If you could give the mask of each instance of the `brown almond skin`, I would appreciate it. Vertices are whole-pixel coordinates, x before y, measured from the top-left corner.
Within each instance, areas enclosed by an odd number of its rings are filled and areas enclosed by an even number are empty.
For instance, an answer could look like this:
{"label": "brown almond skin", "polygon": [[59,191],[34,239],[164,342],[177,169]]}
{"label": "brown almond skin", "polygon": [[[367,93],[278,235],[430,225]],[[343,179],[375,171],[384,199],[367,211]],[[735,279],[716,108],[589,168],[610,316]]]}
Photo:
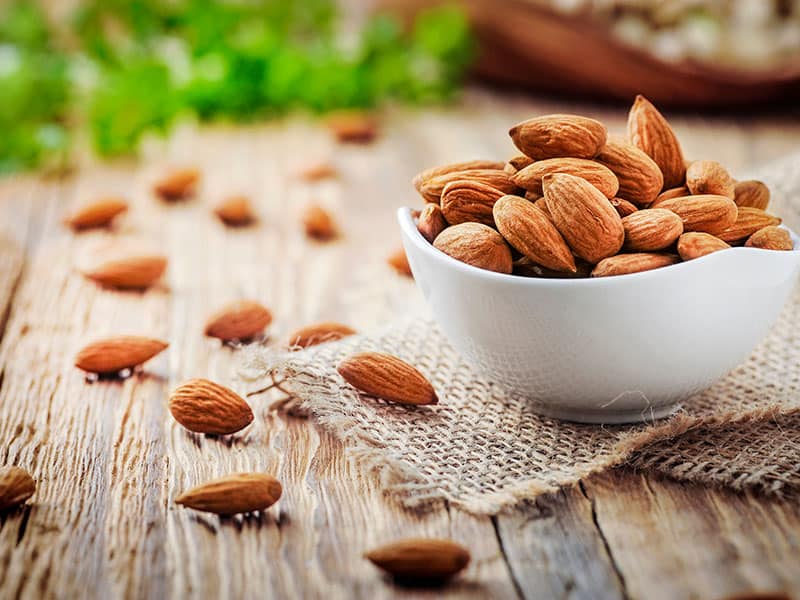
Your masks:
{"label": "brown almond skin", "polygon": [[536,263],[554,271],[576,272],[576,265],[570,249],[559,232],[547,216],[530,202],[517,196],[508,195],[501,198],[495,203],[493,211],[495,222],[499,231],[508,243],[518,251]]}
{"label": "brown almond skin", "polygon": [[732,225],[716,235],[721,239],[729,243],[736,243],[745,240],[757,231],[765,227],[778,225],[781,223],[781,219],[762,210],[750,207],[740,207],[735,221]]}
{"label": "brown almond skin", "polygon": [[613,139],[609,139],[596,158],[597,161],[606,166],[616,175],[619,188],[616,195],[639,206],[645,206],[654,201],[663,187],[663,176],[658,166],[650,157],[637,147],[624,141]]}
{"label": "brown almond skin", "polygon": [[412,271],[408,261],[407,256],[403,247],[399,247],[387,257],[387,264],[393,268],[397,273],[406,277],[413,277]]}
{"label": "brown almond skin", "polygon": [[0,513],[21,505],[33,495],[36,489],[36,483],[32,476],[24,469],[16,466],[7,466],[0,469]]}
{"label": "brown almond skin", "polygon": [[206,336],[217,338],[224,341],[243,340],[248,340],[262,333],[265,328],[272,322],[272,315],[270,311],[258,302],[253,300],[239,300],[228,304],[210,316],[206,323],[204,331]]}
{"label": "brown almond skin", "polygon": [[570,279],[584,278],[589,277],[594,266],[587,262],[580,259],[576,260],[576,272],[555,271],[544,267],[523,256],[514,262],[512,274],[528,277]]}
{"label": "brown almond skin", "polygon": [[399,581],[409,584],[441,583],[451,578],[464,569],[470,562],[470,553],[466,548],[449,539],[422,538],[407,538],[372,550],[364,554],[367,559]]}
{"label": "brown almond skin", "polygon": [[632,203],[627,200],[620,198],[611,198],[610,201],[612,205],[617,211],[619,215],[623,218],[637,211],[638,207]]}
{"label": "brown almond skin", "polygon": [[448,225],[440,206],[437,204],[428,203],[421,212],[417,221],[417,229],[428,242],[432,243],[435,239]]}
{"label": "brown almond skin", "polygon": [[131,369],[145,362],[158,354],[168,347],[167,343],[156,339],[139,336],[115,336],[90,343],[78,352],[75,359],[75,366],[85,371],[100,374],[114,374],[125,369]]}
{"label": "brown almond skin", "polygon": [[677,187],[668,189],[659,194],[656,198],[652,204],[652,206],[656,206],[659,202],[679,197],[689,196],[691,193],[685,185]]}
{"label": "brown almond skin", "polygon": [[490,226],[494,225],[492,210],[495,202],[506,193],[501,190],[485,184],[469,180],[458,180],[450,183],[444,188],[441,200],[441,205],[443,216],[450,225],[456,225],[469,222],[476,222]]}
{"label": "brown almond skin", "polygon": [[169,401],[169,409],[176,421],[188,430],[198,433],[216,435],[228,435],[239,431],[251,423],[254,418],[251,408],[241,397],[232,390],[206,379],[193,379],[184,383],[173,391]]}
{"label": "brown almond skin", "polygon": [[222,515],[230,515],[268,509],[282,496],[282,487],[279,481],[270,475],[259,473],[238,473],[210,481],[181,494],[174,503],[197,510]]}
{"label": "brown almond skin", "polygon": [[244,196],[233,196],[226,199],[215,208],[214,213],[224,224],[233,227],[242,227],[251,224],[256,220],[254,211],[248,198]]}
{"label": "brown almond skin", "polygon": [[338,340],[356,333],[354,329],[346,325],[334,322],[321,322],[298,329],[289,336],[289,346],[292,348],[306,348],[320,344]]}
{"label": "brown almond skin", "polygon": [[499,190],[505,194],[515,193],[519,188],[510,180],[510,175],[503,170],[493,169],[479,169],[475,170],[453,171],[433,178],[423,183],[420,193],[427,202],[440,204],[442,200],[445,188],[451,183],[457,181],[465,181],[478,184],[483,184]]}
{"label": "brown almond skin", "polygon": [[512,273],[512,258],[510,248],[501,235],[495,230],[481,223],[463,223],[446,228],[435,240],[433,244],[436,248],[455,259],[476,267],[502,273]]}
{"label": "brown almond skin", "polygon": [[520,170],[528,166],[534,162],[533,159],[523,154],[512,157],[506,163],[512,166],[515,172]]}
{"label": "brown almond skin", "polygon": [[770,199],[770,190],[763,182],[755,180],[740,181],[735,184],[734,195],[734,200],[738,207],[750,207],[764,210],[768,207]]}
{"label": "brown almond skin", "polygon": [[125,290],[143,290],[154,284],[163,274],[167,266],[167,260],[165,256],[154,254],[132,255],[124,258],[114,259],[106,262],[91,270],[84,272],[84,276],[104,287]]}
{"label": "brown almond skin", "polygon": [[698,231],[709,233],[717,236],[734,224],[737,219],[737,208],[732,199],[725,196],[715,195],[695,195],[691,196],[679,197],[653,203],[650,208],[659,208],[671,210],[680,216],[683,221],[685,232]]}
{"label": "brown almond skin", "polygon": [[177,169],[167,174],[154,185],[154,193],[163,200],[168,201],[173,201],[185,199],[193,195],[200,178],[200,171],[195,168],[184,168]]}
{"label": "brown almond skin", "polygon": [[419,173],[413,178],[412,183],[417,191],[421,194],[424,185],[428,182],[443,175],[455,172],[478,170],[503,170],[506,164],[501,161],[487,160],[471,160],[443,165],[425,170]]}
{"label": "brown almond skin", "polygon": [[128,203],[124,200],[114,197],[106,197],[95,201],[82,207],[77,210],[65,220],[66,224],[77,231],[94,228],[106,227],[110,225],[114,218],[128,209]]}
{"label": "brown almond skin", "polygon": [[637,252],[650,252],[665,249],[674,243],[683,232],[683,222],[679,216],[670,210],[655,208],[640,210],[622,219],[623,227],[625,231],[625,242],[624,246],[628,251]]}
{"label": "brown almond skin", "polygon": [[677,246],[677,250],[682,260],[687,261],[701,257],[711,253],[730,248],[730,245],[710,234],[701,232],[689,232],[680,236]]}
{"label": "brown almond skin", "polygon": [[318,241],[329,241],[337,237],[338,233],[338,229],[334,220],[327,210],[315,203],[310,203],[304,210],[302,216],[302,220],[305,230],[307,236]]}
{"label": "brown almond skin", "polygon": [[362,352],[348,356],[338,364],[337,371],[348,383],[364,394],[392,402],[411,405],[429,405],[438,403],[438,398],[430,382],[415,368],[401,359],[389,354],[373,352]]}
{"label": "brown almond skin", "polygon": [[591,277],[602,277],[615,276],[636,273],[655,269],[675,264],[680,262],[680,258],[676,255],[653,253],[633,253],[629,254],[621,254],[610,257],[603,260],[598,263],[592,272]]}
{"label": "brown almond skin", "polygon": [[609,201],[599,190],[584,179],[567,174],[556,174],[545,177],[544,182],[545,197],[554,224],[574,253],[590,263],[595,263],[618,252],[622,246],[624,239],[624,231],[621,218]]}
{"label": "brown almond skin", "polygon": [[596,156],[607,140],[607,130],[603,124],[593,119],[577,115],[553,114],[530,119],[516,125],[509,130],[509,134],[516,147],[525,155],[535,160],[541,160],[560,157],[591,158]]}
{"label": "brown almond skin", "polygon": [[789,251],[794,249],[793,243],[790,235],[788,231],[777,226],[767,226],[755,232],[750,236],[745,244],[746,247],[751,247],[770,250]]}
{"label": "brown almond skin", "polygon": [[705,160],[691,162],[686,171],[686,186],[690,191],[692,195],[707,194],[721,195],[734,199],[735,193],[735,181],[721,164],[715,161]]}
{"label": "brown almond skin", "polygon": [[330,115],[327,119],[327,126],[338,142],[342,143],[365,144],[372,142],[377,136],[379,131],[377,119],[372,115],[362,111],[353,110],[351,111],[341,111]]}
{"label": "brown almond skin", "polygon": [[662,172],[665,188],[667,189],[684,185],[686,169],[682,151],[676,135],[667,121],[655,107],[644,96],[638,95],[630,110],[627,126],[628,138],[631,143],[652,158]]}
{"label": "brown almond skin", "polygon": [[557,173],[563,173],[583,178],[600,190],[608,198],[614,198],[619,188],[619,182],[613,172],[605,166],[597,162],[589,160],[572,158],[557,158],[538,161],[520,171],[511,177],[512,181],[520,187],[538,194],[543,194],[542,180],[546,175]]}
{"label": "brown almond skin", "polygon": [[544,197],[540,197],[534,201],[533,205],[542,212],[552,221],[552,216],[547,205],[547,201]]}

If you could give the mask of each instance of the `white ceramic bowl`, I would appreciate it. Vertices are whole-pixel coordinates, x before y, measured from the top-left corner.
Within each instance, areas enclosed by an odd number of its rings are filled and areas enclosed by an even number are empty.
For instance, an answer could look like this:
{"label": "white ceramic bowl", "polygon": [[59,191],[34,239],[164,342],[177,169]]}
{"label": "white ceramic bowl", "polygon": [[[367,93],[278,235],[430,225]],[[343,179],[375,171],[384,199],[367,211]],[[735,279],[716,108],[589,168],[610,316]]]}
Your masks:
{"label": "white ceramic bowl", "polygon": [[409,208],[397,211],[404,245],[414,277],[441,328],[457,351],[488,378],[530,399],[536,411],[546,415],[581,422],[620,423],[654,419],[670,414],[682,400],[706,388],[744,360],[777,318],[795,284],[800,268],[800,241],[792,231],[795,251],[783,252],[738,247],[684,263],[636,274],[596,279],[538,279],[496,273],[466,265],[437,250],[419,234]]}

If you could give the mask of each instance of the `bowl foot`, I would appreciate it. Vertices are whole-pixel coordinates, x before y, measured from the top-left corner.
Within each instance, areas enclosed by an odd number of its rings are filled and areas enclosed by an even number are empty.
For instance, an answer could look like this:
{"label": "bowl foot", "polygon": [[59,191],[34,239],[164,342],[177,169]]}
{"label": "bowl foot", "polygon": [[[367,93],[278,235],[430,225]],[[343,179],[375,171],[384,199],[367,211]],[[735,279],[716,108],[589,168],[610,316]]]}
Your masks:
{"label": "bowl foot", "polygon": [[534,411],[543,416],[564,420],[582,423],[599,424],[619,424],[649,422],[669,416],[680,407],[680,403],[676,403],[655,407],[648,407],[643,409],[613,410],[606,408],[596,410],[547,406],[538,403],[533,405]]}

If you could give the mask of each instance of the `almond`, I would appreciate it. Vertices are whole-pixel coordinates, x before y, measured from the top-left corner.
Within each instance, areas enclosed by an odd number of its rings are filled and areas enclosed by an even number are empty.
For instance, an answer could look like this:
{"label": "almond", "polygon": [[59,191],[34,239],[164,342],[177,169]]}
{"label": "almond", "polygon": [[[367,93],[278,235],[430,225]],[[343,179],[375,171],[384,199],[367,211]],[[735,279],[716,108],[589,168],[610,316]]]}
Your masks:
{"label": "almond", "polygon": [[729,243],[733,243],[740,242],[748,238],[757,231],[765,227],[778,225],[781,223],[781,219],[762,210],[750,207],[740,207],[738,210],[738,215],[734,223],[724,230],[716,234],[720,239]]}
{"label": "almond", "polygon": [[[416,190],[427,200],[426,196],[422,194],[423,186],[432,180],[441,176],[454,172],[480,170],[500,170],[504,169],[505,163],[499,161],[487,160],[472,160],[444,165],[424,170],[415,176],[412,182]],[[439,200],[433,200],[435,203]]]}
{"label": "almond", "polygon": [[421,584],[443,582],[462,571],[470,562],[470,553],[464,547],[449,539],[422,538],[407,538],[375,549],[365,553],[364,557],[400,582]]}
{"label": "almond", "polygon": [[524,256],[514,262],[513,269],[513,274],[528,277],[552,278],[565,279],[589,277],[594,266],[587,262],[580,259],[576,260],[576,272],[555,271],[544,267]]}
{"label": "almond", "polygon": [[421,212],[418,218],[417,225],[418,230],[428,242],[433,243],[434,239],[448,226],[439,204],[428,203]]}
{"label": "almond", "polygon": [[81,207],[66,219],[66,224],[75,230],[103,227],[108,226],[115,217],[128,209],[128,205],[126,201],[113,197],[106,197]]}
{"label": "almond", "polygon": [[415,368],[399,358],[388,354],[373,352],[362,352],[348,356],[338,364],[337,371],[346,381],[360,392],[385,400],[403,404],[418,405],[436,404],[439,400],[430,382]]}
{"label": "almond", "polygon": [[413,276],[405,251],[403,247],[399,247],[387,257],[387,263],[399,274],[408,277],[413,277]]}
{"label": "almond", "polygon": [[509,159],[506,163],[512,166],[515,172],[520,170],[528,166],[534,162],[533,159],[523,154],[517,155]]}
{"label": "almond", "polygon": [[440,203],[446,186],[455,181],[467,181],[486,185],[499,190],[507,194],[516,192],[518,188],[511,180],[509,174],[502,170],[492,169],[479,169],[475,170],[458,171],[447,173],[428,180],[422,184],[420,192],[426,202]]}
{"label": "almond", "polygon": [[735,182],[724,167],[715,161],[705,160],[691,162],[686,171],[686,186],[693,195],[706,194],[722,195],[733,199],[735,195]]}
{"label": "almond", "polygon": [[526,199],[530,201],[535,203],[539,200],[543,198],[542,194],[526,190],[524,196]]}
{"label": "almond", "polygon": [[84,275],[89,279],[94,281],[100,285],[106,287],[130,290],[142,290],[148,288],[160,278],[166,269],[167,263],[166,257],[155,254],[145,254],[143,255],[131,255],[127,257],[110,260],[89,271],[85,271]]}
{"label": "almond", "polygon": [[617,177],[619,189],[617,195],[639,206],[645,206],[651,203],[657,197],[663,186],[663,176],[658,166],[650,157],[637,147],[626,142],[610,139],[597,155],[596,160],[610,169]]}
{"label": "almond", "polygon": [[544,197],[540,197],[534,201],[533,205],[542,212],[552,221],[552,216],[547,205],[547,201]]}
{"label": "almond", "polygon": [[559,173],[547,176],[544,180],[544,188],[545,196],[554,224],[575,254],[591,263],[595,263],[618,252],[622,246],[624,239],[624,231],[621,218],[609,201],[598,189],[582,178],[567,174]]}
{"label": "almond", "polygon": [[697,195],[691,196],[679,197],[657,202],[652,205],[653,208],[661,208],[670,210],[680,216],[684,224],[684,232],[699,231],[717,235],[730,227],[737,221],[737,207],[731,199],[725,196],[715,195]]}
{"label": "almond", "polygon": [[372,142],[378,136],[378,124],[376,119],[373,115],[360,111],[343,111],[330,115],[327,119],[327,126],[337,140],[342,143],[357,143],[364,144]]}
{"label": "almond", "polygon": [[750,236],[744,246],[770,250],[790,251],[794,249],[793,243],[790,235],[788,231],[777,226],[767,226],[757,231]]}
{"label": "almond", "polygon": [[337,340],[355,334],[355,330],[346,325],[334,322],[322,322],[301,328],[297,330],[289,336],[289,346],[293,348],[305,348],[328,342]]}
{"label": "almond", "polygon": [[510,249],[501,235],[495,229],[479,223],[463,223],[446,228],[434,241],[434,246],[441,251],[455,259],[475,267],[502,273],[510,273],[512,269],[512,258]]}
{"label": "almond", "polygon": [[495,222],[499,231],[510,245],[537,264],[556,271],[576,272],[576,266],[570,249],[559,232],[547,216],[530,202],[520,197],[508,195],[501,198],[495,203],[493,211]]}
{"label": "almond", "polygon": [[654,206],[658,203],[662,201],[680,197],[688,196],[692,194],[686,186],[679,186],[664,191],[658,195],[652,205]]}
{"label": "almond", "polygon": [[0,469],[0,512],[13,508],[22,504],[34,494],[36,487],[36,483],[30,474],[25,470],[16,466],[8,466]]}
{"label": "almond", "polygon": [[166,175],[154,185],[154,191],[157,196],[164,200],[169,201],[179,200],[187,198],[193,195],[201,174],[197,168],[183,168],[174,170]]}
{"label": "almond", "polygon": [[638,95],[629,113],[627,128],[629,141],[652,158],[662,172],[665,189],[680,186],[684,184],[686,170],[682,151],[677,138],[670,125],[657,109],[643,96]]}
{"label": "almond", "polygon": [[603,124],[593,119],[576,115],[554,114],[530,119],[516,125],[510,129],[509,134],[516,147],[525,155],[535,160],[540,160],[561,157],[590,158],[596,156],[607,140],[607,130]]}
{"label": "almond", "polygon": [[116,336],[91,343],[80,350],[75,359],[75,366],[85,371],[100,374],[114,374],[125,369],[131,369],[143,363],[161,352],[168,347],[167,343],[156,339],[138,336]]}
{"label": "almond", "polygon": [[205,335],[225,341],[240,340],[248,340],[262,333],[265,328],[272,322],[272,315],[269,310],[259,303],[252,300],[239,300],[225,306],[210,317],[205,326]]}
{"label": "almond", "polygon": [[680,256],[684,261],[692,260],[711,253],[730,248],[727,243],[710,234],[701,232],[691,232],[682,234],[678,240],[677,249]]}
{"label": "almond", "polygon": [[255,215],[248,198],[243,196],[233,196],[226,199],[215,208],[214,212],[219,219],[225,224],[233,227],[249,225],[255,221]]}
{"label": "almond", "polygon": [[493,225],[492,209],[496,200],[505,195],[503,191],[486,184],[470,180],[457,180],[448,184],[443,191],[441,202],[442,213],[449,224],[454,225],[469,222],[475,222],[487,225]]}
{"label": "almond", "polygon": [[239,473],[226,476],[206,483],[183,493],[175,500],[176,504],[182,505],[192,509],[224,515],[230,515],[267,509],[278,501],[282,493],[282,487],[279,481],[270,475],[259,473]]}
{"label": "almond", "polygon": [[543,178],[548,175],[558,173],[571,175],[579,177],[589,182],[602,192],[606,198],[613,198],[617,193],[619,186],[618,180],[612,171],[605,166],[595,161],[575,158],[556,158],[538,161],[520,171],[511,177],[512,181],[518,186],[530,191],[541,194],[543,189],[542,184]]}
{"label": "almond", "polygon": [[191,379],[174,390],[169,400],[169,409],[176,421],[189,430],[197,433],[217,435],[225,435],[237,432],[253,422],[254,416],[249,405],[234,391],[206,379]]}
{"label": "almond", "polygon": [[617,211],[619,215],[623,218],[631,214],[632,214],[638,210],[637,206],[630,202],[624,199],[620,198],[611,198],[610,201],[612,205]]}
{"label": "almond", "polygon": [[676,241],[683,232],[683,222],[679,216],[672,211],[661,208],[640,210],[622,219],[623,227],[625,231],[625,248],[630,251],[647,252],[665,249]]}
{"label": "almond", "polygon": [[335,178],[339,175],[337,169],[330,163],[326,161],[320,161],[305,166],[299,169],[296,174],[299,179],[310,182],[316,182],[326,179]]}
{"label": "almond", "polygon": [[319,204],[312,203],[307,206],[303,212],[302,219],[307,236],[320,241],[328,241],[338,236],[338,229],[332,216],[323,208]]}
{"label": "almond", "polygon": [[769,204],[770,198],[770,190],[763,182],[755,180],[746,180],[735,183],[734,200],[737,206],[757,208],[765,211]]}
{"label": "almond", "polygon": [[600,277],[615,276],[636,273],[650,270],[678,263],[680,260],[678,256],[668,254],[650,253],[632,253],[630,254],[621,254],[606,258],[599,262],[591,273],[592,277]]}

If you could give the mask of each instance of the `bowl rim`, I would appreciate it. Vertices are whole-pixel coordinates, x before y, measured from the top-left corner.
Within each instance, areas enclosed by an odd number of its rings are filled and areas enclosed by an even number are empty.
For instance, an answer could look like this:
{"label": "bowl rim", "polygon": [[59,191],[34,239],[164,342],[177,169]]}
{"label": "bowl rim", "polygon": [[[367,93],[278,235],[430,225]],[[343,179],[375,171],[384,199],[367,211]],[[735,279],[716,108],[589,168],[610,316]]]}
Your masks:
{"label": "bowl rim", "polygon": [[724,252],[715,252],[689,261],[685,261],[651,270],[635,273],[605,277],[554,278],[528,277],[491,271],[464,263],[442,252],[425,239],[418,230],[410,207],[402,207],[397,210],[397,218],[405,238],[422,252],[445,267],[463,272],[465,275],[476,276],[520,286],[529,287],[571,286],[575,287],[592,286],[599,287],[633,283],[637,281],[644,281],[653,277],[662,277],[666,272],[673,273],[679,270],[699,269],[704,270],[721,261],[726,261],[742,253],[759,254],[771,261],[789,259],[800,263],[800,237],[791,229],[784,225],[780,226],[789,232],[794,246],[792,251],[779,251],[740,246],[735,246]]}

